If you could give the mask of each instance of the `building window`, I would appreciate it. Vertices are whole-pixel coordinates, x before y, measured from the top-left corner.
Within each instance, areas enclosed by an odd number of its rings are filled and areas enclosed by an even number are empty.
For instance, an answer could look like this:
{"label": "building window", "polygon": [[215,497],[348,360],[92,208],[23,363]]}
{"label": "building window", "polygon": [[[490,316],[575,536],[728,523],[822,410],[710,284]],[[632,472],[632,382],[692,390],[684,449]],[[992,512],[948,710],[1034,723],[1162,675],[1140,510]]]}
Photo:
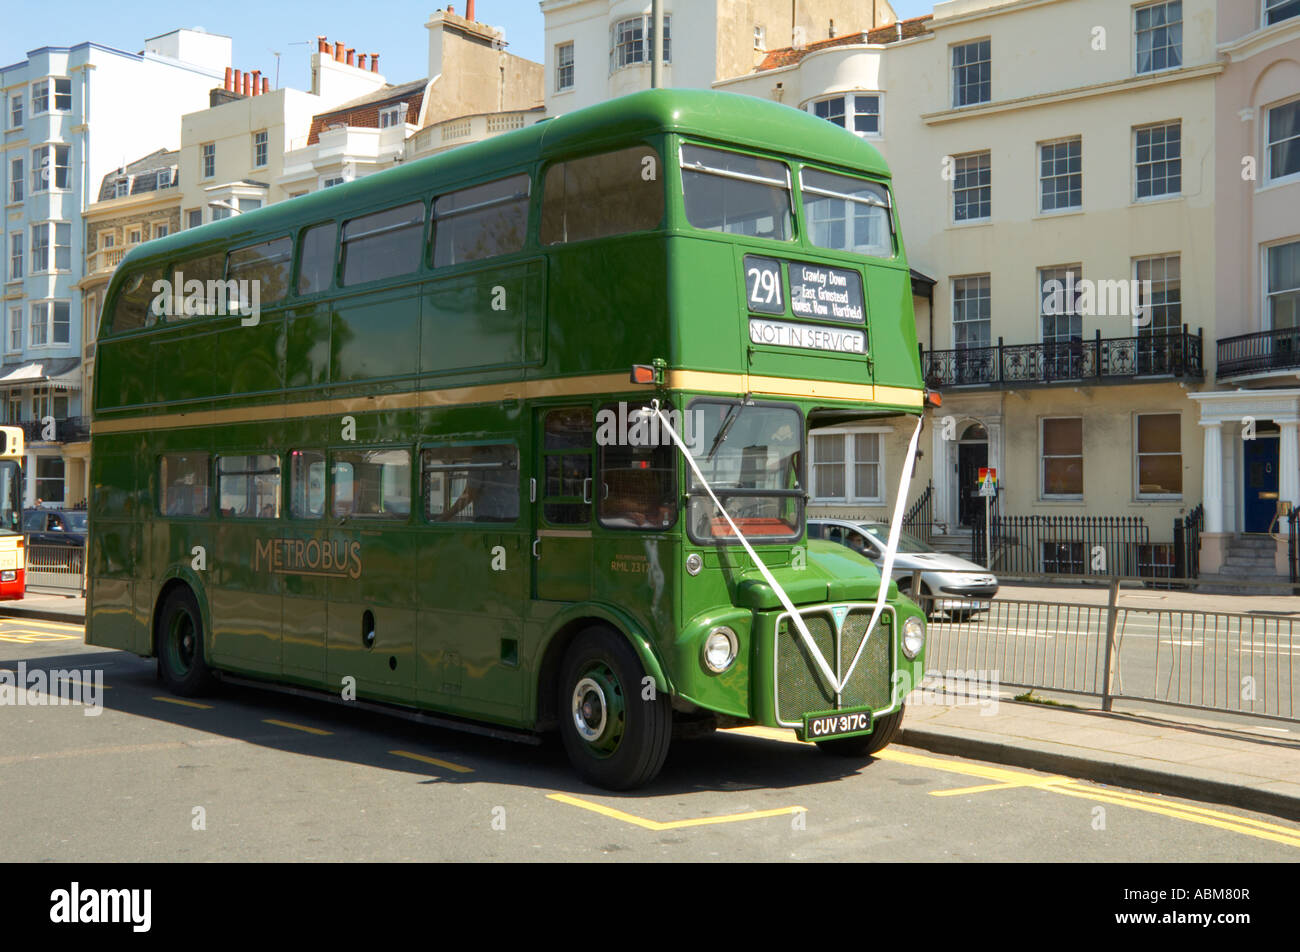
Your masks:
{"label": "building window", "polygon": [[[31,229],[31,272],[68,271],[71,267],[70,249],[71,239],[71,223],[48,223],[34,224]],[[51,245],[54,249],[53,260],[50,255]]]}
{"label": "building window", "polygon": [[818,100],[811,104],[811,111],[817,116],[860,135],[879,135],[881,128],[881,98],[879,94],[854,93]]}
{"label": "building window", "polygon": [[766,51],[766,42],[765,27],[761,26],[754,26],[754,49],[760,51]]}
{"label": "building window", "polygon": [[153,227],[153,236],[155,239],[167,236],[170,231],[169,224],[165,223],[156,223]]}
{"label": "building window", "polygon": [[134,245],[140,243],[141,239],[141,228],[133,228],[128,231],[128,245]]}
{"label": "building window", "polygon": [[1300,241],[1267,248],[1267,305],[1269,329],[1300,328]]}
{"label": "building window", "polygon": [[1078,301],[1082,288],[1081,276],[1082,266],[1076,265],[1039,269],[1040,309],[1040,325],[1044,371],[1051,379],[1075,379],[1083,376],[1082,321]]}
{"label": "building window", "polygon": [[201,145],[201,160],[202,166],[201,177],[205,179],[213,178],[215,175],[215,143],[205,143]]}
{"label": "building window", "polygon": [[1300,0],[1264,0],[1264,17],[1265,25],[1272,25],[1300,15]]}
{"label": "building window", "polygon": [[[21,391],[17,389],[7,390],[6,405],[6,418],[8,423],[17,423],[22,422],[23,416],[23,401]],[[19,309],[19,317],[21,320],[21,309]]]}
{"label": "building window", "polygon": [[263,204],[262,200],[257,198],[247,198],[241,197],[236,200],[236,204],[239,211],[241,213],[261,208]]}
{"label": "building window", "polygon": [[202,225],[202,209],[190,209],[186,211],[186,226],[188,230]]}
{"label": "building window", "polygon": [[1181,194],[1181,122],[1175,122],[1135,129],[1137,199]]}
{"label": "building window", "polygon": [[10,234],[9,246],[10,250],[10,259],[9,276],[10,280],[16,280],[22,278],[24,274],[24,235],[20,232]]}
{"label": "building window", "polygon": [[880,504],[884,502],[883,445],[881,432],[842,431],[838,432],[813,434],[810,438],[812,443],[813,480],[812,503],[853,503]]}
{"label": "building window", "polygon": [[953,107],[962,107],[991,101],[991,40],[985,39],[952,47],[953,97]]}
{"label": "building window", "polygon": [[255,168],[262,168],[267,166],[268,162],[268,133],[265,129],[254,133],[253,138],[253,164]]}
{"label": "building window", "polygon": [[171,168],[166,168],[157,170],[156,184],[156,188],[160,189],[173,186],[175,183],[175,169]]}
{"label": "building window", "polygon": [[556,91],[564,91],[574,87],[574,44],[570,42],[556,46]]}
{"label": "building window", "polygon": [[1180,496],[1182,492],[1181,421],[1179,413],[1164,414],[1138,414],[1137,419],[1136,453],[1138,498],[1156,496]]}
{"label": "building window", "polygon": [[1274,181],[1300,175],[1300,99],[1267,110],[1268,162],[1268,181]]}
{"label": "building window", "polygon": [[954,156],[954,220],[958,222],[984,220],[991,218],[991,152],[984,152]]}
{"label": "building window", "polygon": [[953,326],[955,346],[958,350],[989,346],[991,337],[991,278],[988,274],[954,279],[953,284]]}
{"label": "building window", "polygon": [[379,128],[383,129],[398,125],[403,122],[404,114],[404,103],[382,109],[379,114]]}
{"label": "building window", "polygon": [[1040,179],[1041,211],[1046,212],[1078,208],[1082,207],[1081,138],[1077,137],[1066,141],[1040,144]]}
{"label": "building window", "polygon": [[47,272],[50,268],[48,222],[31,226],[31,249],[30,270],[32,274]]}
{"label": "building window", "polygon": [[29,341],[32,346],[66,343],[70,343],[70,304],[65,301],[34,302],[31,306],[31,325]]}
{"label": "building window", "polygon": [[38,386],[33,389],[33,419],[41,420],[51,416],[58,421],[68,418],[69,400],[67,394],[56,390],[49,386]]}
{"label": "building window", "polygon": [[54,107],[56,111],[70,111],[72,107],[71,82],[70,78],[59,78],[54,80],[55,91],[54,100]]}
{"label": "building window", "polygon": [[23,125],[23,98],[21,94],[15,94],[10,97],[11,118],[11,128],[17,128]]}
{"label": "building window", "polygon": [[15,203],[23,200],[24,194],[24,157],[16,157],[11,159],[10,201]]}
{"label": "building window", "polygon": [[1135,44],[1137,53],[1136,70],[1138,74],[1173,68],[1181,66],[1182,52],[1182,0],[1169,0],[1138,7],[1135,12]]}
{"label": "building window", "polygon": [[[50,91],[51,81],[47,80],[33,84],[32,89],[32,115],[42,114],[50,111]],[[54,89],[54,111],[71,111],[71,80],[67,78],[57,78],[52,81]]]}
{"label": "building window", "polygon": [[1175,333],[1181,328],[1181,280],[1180,255],[1141,258],[1135,261],[1135,277],[1138,282],[1141,311],[1139,336],[1145,335]]}
{"label": "building window", "polygon": [[[651,16],[640,16],[616,22],[611,28],[610,72],[633,64],[649,63],[654,49],[653,25]],[[664,47],[662,61],[666,64],[671,63],[671,42],[670,15],[663,15]]]}
{"label": "building window", "polygon": [[114,190],[114,198],[124,197],[130,194],[130,178],[122,178],[115,181]]}
{"label": "building window", "polygon": [[64,500],[64,460],[57,456],[38,456],[36,460],[35,497],[45,503],[60,507]]}
{"label": "building window", "polygon": [[49,81],[43,81],[38,83],[33,84],[31,92],[32,114],[37,115],[49,112]]}
{"label": "building window", "polygon": [[107,249],[115,248],[115,233],[110,231],[106,231],[98,233],[98,248],[102,250]]}
{"label": "building window", "polygon": [[328,188],[343,184],[345,182],[345,178],[341,176],[332,176],[323,178],[321,186],[323,188]]}
{"label": "building window", "polygon": [[32,187],[34,193],[52,189],[69,189],[69,169],[70,147],[66,145],[46,145],[33,150]]}
{"label": "building window", "polygon": [[7,347],[9,352],[20,352],[22,348],[23,309],[19,306],[9,308],[8,316]]}
{"label": "building window", "polygon": [[1082,418],[1056,418],[1041,420],[1042,495],[1046,497],[1083,497],[1083,461]]}
{"label": "building window", "polygon": [[213,203],[210,205],[211,211],[210,216],[210,220],[214,222],[227,219],[233,215],[233,209],[224,205],[220,205]]}

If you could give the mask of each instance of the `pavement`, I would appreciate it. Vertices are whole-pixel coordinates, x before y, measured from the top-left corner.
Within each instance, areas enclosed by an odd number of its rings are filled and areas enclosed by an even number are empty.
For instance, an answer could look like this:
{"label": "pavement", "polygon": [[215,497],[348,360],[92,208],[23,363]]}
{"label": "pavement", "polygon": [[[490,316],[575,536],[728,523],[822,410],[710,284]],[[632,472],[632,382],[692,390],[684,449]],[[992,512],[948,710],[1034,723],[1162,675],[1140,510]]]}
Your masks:
{"label": "pavement", "polygon": [[[1072,696],[1063,701],[1046,692],[1035,692],[1025,701],[1008,692],[978,698],[924,686],[911,694],[899,744],[936,753],[1020,767],[1078,779],[1242,808],[1300,821],[1300,721],[1272,721],[1118,701],[1113,711],[1100,711],[1099,699]],[[1300,598],[1216,595],[1139,589],[1122,591],[1121,604],[1133,607],[1300,614]],[[0,616],[84,624],[85,599],[30,592],[21,602],[0,602]],[[1075,587],[1006,586],[999,596],[1015,599],[1105,603],[1106,589]]]}

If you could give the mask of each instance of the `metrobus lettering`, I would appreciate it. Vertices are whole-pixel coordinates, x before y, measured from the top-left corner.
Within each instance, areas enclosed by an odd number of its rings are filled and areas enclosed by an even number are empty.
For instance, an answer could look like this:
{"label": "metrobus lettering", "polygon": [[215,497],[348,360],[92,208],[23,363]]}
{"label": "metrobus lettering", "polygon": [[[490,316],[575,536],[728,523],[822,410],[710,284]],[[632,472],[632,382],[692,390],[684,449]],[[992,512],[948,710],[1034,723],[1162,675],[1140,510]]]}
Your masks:
{"label": "metrobus lettering", "polygon": [[335,577],[357,579],[362,575],[361,545],[359,541],[337,541],[310,539],[292,539],[275,538],[255,541],[252,566],[254,571],[267,571],[277,574],[323,574]]}

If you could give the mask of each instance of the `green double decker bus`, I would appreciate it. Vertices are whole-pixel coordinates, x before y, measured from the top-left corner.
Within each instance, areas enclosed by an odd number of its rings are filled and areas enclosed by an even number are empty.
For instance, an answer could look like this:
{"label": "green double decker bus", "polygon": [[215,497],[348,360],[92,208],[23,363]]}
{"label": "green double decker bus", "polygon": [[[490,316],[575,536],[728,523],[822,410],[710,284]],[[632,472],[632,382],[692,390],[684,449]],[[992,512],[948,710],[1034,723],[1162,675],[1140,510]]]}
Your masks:
{"label": "green double decker bus", "polygon": [[916,426],[924,407],[907,264],[886,166],[875,149],[841,128],[788,107],[722,92],[657,90],[638,93],[362,179],[147,243],[126,256],[111,282],[98,332],[92,433],[87,642],[154,658],[169,689],[190,696],[225,678],[288,685],[453,726],[527,739],[558,729],[575,768],[594,785],[630,789],[659,772],[673,736],[743,723],[789,728],[831,752],[866,758],[897,734],[907,685],[921,677],[925,617],[856,552],[806,537],[809,429],[891,416]]}

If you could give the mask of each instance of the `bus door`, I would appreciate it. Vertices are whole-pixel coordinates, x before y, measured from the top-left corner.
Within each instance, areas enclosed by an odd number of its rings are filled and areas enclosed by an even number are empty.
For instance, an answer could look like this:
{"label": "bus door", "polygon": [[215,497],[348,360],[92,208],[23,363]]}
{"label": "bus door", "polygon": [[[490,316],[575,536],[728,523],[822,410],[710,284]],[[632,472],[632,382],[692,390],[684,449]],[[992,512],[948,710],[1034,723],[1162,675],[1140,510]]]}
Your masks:
{"label": "bus door", "polygon": [[594,487],[593,412],[590,406],[583,407],[551,408],[537,411],[535,432],[537,440],[534,467],[532,560],[533,572],[532,594],[535,599],[554,601],[581,601],[589,598],[592,584],[592,506]]}

